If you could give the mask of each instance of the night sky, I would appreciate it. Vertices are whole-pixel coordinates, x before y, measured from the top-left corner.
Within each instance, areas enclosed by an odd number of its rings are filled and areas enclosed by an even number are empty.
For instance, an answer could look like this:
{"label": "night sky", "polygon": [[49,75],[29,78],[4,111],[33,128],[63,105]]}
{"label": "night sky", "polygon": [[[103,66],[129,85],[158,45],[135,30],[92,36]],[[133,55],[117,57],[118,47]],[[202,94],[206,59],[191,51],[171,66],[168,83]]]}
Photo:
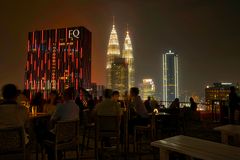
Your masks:
{"label": "night sky", "polygon": [[37,1],[27,0],[23,1],[13,0],[7,1],[5,0],[0,2],[1,7],[0,14],[1,26],[0,33],[0,86],[9,82],[17,84],[19,88],[23,88],[24,72],[26,57],[27,38],[28,32],[37,30],[77,26],[84,26],[92,32],[92,81],[101,84],[105,84],[105,67],[107,47],[109,36],[112,26],[112,17],[115,16],[115,23],[122,49],[127,24],[128,24],[133,46],[136,65],[136,76],[138,84],[142,78],[153,78],[156,84],[160,86],[162,63],[162,54],[171,49],[171,50],[179,55],[179,66],[180,92],[188,90],[191,93],[203,95],[205,85],[218,81],[229,82],[240,82],[240,54],[239,50],[240,42],[240,0],[64,0],[42,0]]}

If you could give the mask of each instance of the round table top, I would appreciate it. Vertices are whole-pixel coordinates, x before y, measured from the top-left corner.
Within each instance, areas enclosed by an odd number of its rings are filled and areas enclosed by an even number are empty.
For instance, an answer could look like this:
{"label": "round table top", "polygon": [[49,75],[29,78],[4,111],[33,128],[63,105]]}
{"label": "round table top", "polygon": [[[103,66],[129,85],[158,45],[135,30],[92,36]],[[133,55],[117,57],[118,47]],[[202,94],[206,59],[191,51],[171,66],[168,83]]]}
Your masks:
{"label": "round table top", "polygon": [[30,113],[29,116],[30,119],[34,118],[45,117],[52,116],[48,113],[38,112],[39,113],[35,114]]}

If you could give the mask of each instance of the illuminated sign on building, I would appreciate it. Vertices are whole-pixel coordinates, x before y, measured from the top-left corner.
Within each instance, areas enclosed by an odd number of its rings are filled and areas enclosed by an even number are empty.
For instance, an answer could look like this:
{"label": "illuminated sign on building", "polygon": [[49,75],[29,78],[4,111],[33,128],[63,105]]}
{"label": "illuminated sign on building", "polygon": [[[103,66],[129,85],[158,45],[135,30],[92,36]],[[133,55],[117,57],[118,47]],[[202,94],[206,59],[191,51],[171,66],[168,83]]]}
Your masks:
{"label": "illuminated sign on building", "polygon": [[75,30],[71,30],[67,31],[70,33],[68,35],[70,36],[67,38],[73,38],[73,37],[75,38],[79,38],[80,32],[78,29],[73,29]]}

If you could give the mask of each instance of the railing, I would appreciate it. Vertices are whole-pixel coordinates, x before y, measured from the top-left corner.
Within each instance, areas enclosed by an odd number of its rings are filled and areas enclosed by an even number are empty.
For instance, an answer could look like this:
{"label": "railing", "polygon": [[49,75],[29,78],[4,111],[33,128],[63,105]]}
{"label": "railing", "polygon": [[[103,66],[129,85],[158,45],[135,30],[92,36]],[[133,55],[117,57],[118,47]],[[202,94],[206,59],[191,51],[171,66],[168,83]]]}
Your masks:
{"label": "railing", "polygon": [[[207,104],[205,103],[196,103],[197,105],[197,110],[200,111],[204,111],[208,110]],[[171,106],[172,101],[159,101],[160,108],[169,108],[170,104]],[[190,107],[191,103],[190,105],[190,102],[179,102],[180,106],[180,108],[189,107]]]}

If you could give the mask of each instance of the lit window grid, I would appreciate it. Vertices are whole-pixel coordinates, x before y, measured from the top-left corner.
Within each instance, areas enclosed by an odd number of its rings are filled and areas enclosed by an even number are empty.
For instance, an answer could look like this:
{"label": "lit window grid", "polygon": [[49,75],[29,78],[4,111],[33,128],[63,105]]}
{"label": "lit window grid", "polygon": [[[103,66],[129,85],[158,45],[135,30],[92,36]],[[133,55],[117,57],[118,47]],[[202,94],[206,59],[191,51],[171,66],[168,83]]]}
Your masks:
{"label": "lit window grid", "polygon": [[[48,34],[52,33],[52,30],[48,30],[32,32],[29,33],[28,48],[28,56],[26,65],[25,82],[25,88],[30,90],[34,92],[41,91],[48,91],[57,88],[61,93],[65,87],[62,83],[61,76],[65,68],[70,71],[71,77],[71,81],[68,86],[70,85],[76,88],[76,89],[81,86],[84,87],[90,87],[91,75],[91,33],[85,29],[81,29],[85,35],[88,46],[83,46],[78,40],[73,42],[76,45],[72,46],[65,46],[60,46],[60,42],[62,41],[60,33],[56,29],[55,33],[59,33],[60,37],[55,36],[59,39],[55,40],[50,38],[54,37],[50,36],[45,37],[43,34]],[[56,55],[54,55],[53,48],[53,44],[58,44],[58,49],[56,49]],[[63,54],[67,57],[68,61],[64,63],[58,64],[63,61]],[[78,62],[77,66],[76,66],[73,56],[78,58]],[[80,70],[83,71],[83,76],[79,77]],[[41,35],[41,42],[39,38],[40,33]],[[79,54],[84,58],[79,58]],[[46,40],[42,40],[43,36]],[[66,35],[67,33],[67,27],[66,30]],[[56,66],[58,67],[56,71]],[[68,52],[65,51],[68,49]],[[38,54],[35,52],[38,51]],[[75,47],[78,46],[78,48]]]}

